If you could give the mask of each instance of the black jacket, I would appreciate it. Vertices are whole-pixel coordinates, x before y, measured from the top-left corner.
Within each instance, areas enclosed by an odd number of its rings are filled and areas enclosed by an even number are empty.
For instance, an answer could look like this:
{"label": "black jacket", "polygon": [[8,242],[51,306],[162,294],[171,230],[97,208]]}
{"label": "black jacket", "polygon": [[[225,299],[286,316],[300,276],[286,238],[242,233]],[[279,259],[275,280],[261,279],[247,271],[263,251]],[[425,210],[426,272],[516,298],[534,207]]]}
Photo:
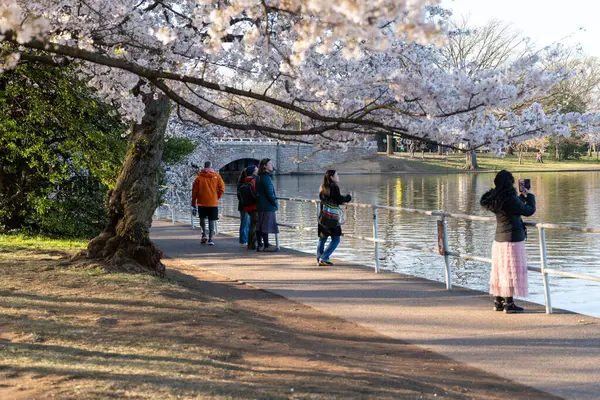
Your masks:
{"label": "black jacket", "polygon": [[530,216],[534,214],[536,210],[536,205],[535,196],[530,193],[525,197],[516,195],[508,199],[504,204],[500,212],[495,213],[497,224],[495,238],[495,242],[520,242],[526,240],[526,229],[521,216]]}
{"label": "black jacket", "polygon": [[[340,205],[344,203],[350,202],[352,198],[351,195],[342,196],[340,192],[339,186],[336,184],[331,184],[329,196],[325,196],[322,194],[319,195],[320,200],[323,201],[327,200],[328,201],[335,204]],[[318,234],[320,238],[326,238],[330,236],[342,236],[342,232],[340,224],[334,228],[329,228],[318,224]],[[321,202],[321,211],[323,206]]]}

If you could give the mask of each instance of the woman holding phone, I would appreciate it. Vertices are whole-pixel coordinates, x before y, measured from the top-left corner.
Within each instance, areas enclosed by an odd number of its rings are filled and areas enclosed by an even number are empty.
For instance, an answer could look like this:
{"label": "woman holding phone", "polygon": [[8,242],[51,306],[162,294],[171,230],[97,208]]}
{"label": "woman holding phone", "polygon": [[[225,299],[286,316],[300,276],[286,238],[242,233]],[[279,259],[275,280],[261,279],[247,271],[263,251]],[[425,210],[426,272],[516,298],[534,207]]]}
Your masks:
{"label": "woman holding phone", "polygon": [[527,268],[526,254],[524,242],[526,238],[526,229],[521,216],[532,216],[536,210],[535,197],[523,183],[519,185],[520,194],[518,197],[513,174],[503,169],[496,176],[494,180],[495,187],[484,194],[480,201],[481,205],[495,214],[497,223],[495,237],[492,249],[492,264],[490,280],[490,292],[494,297],[494,310],[509,313],[524,312],[523,308],[516,305],[513,300],[513,296],[527,297],[528,293]]}

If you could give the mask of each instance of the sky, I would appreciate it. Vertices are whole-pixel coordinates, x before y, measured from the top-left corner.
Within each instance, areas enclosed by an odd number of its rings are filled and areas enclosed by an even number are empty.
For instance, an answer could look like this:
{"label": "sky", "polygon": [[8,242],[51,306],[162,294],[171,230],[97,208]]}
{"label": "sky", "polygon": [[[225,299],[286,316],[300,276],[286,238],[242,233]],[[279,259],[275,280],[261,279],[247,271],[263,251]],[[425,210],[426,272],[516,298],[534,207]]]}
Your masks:
{"label": "sky", "polygon": [[536,48],[541,48],[554,43],[559,42],[574,46],[579,44],[587,55],[600,57],[600,0],[545,0],[442,0],[442,6],[453,10],[454,17],[469,16],[470,24],[481,25],[492,19],[497,19],[511,23],[516,28],[522,31],[524,36],[530,37]]}

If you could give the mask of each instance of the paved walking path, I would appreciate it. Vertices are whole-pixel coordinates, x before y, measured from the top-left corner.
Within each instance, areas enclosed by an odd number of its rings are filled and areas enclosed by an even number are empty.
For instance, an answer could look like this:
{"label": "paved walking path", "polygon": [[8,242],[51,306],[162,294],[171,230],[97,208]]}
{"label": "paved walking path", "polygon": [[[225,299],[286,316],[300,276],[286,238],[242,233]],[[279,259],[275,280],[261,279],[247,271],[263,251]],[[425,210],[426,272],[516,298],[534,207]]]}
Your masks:
{"label": "paved walking path", "polygon": [[451,292],[446,291],[443,284],[413,277],[392,273],[374,274],[372,268],[339,261],[335,267],[316,267],[314,256],[286,249],[278,253],[259,253],[240,248],[237,239],[219,236],[215,246],[200,245],[198,231],[192,231],[189,226],[175,225],[161,221],[154,221],[150,237],[168,256],[308,305],[314,308],[370,328],[388,336],[414,344],[503,377],[534,387],[555,395],[575,399],[600,399],[600,319],[564,312],[546,316],[543,306],[524,303],[528,313],[508,315],[493,311],[490,297],[485,293],[458,288]]}

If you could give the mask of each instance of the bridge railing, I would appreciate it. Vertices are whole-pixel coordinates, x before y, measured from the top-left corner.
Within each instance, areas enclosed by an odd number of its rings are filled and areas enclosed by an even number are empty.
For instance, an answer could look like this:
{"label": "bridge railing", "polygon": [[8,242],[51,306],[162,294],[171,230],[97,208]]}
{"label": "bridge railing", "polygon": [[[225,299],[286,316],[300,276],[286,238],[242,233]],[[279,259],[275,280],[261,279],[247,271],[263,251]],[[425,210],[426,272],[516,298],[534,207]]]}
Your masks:
{"label": "bridge railing", "polygon": [[218,143],[222,142],[223,143],[229,143],[233,144],[238,143],[267,143],[271,144],[286,143],[284,142],[273,139],[267,138],[215,138],[212,142]]}
{"label": "bridge railing", "polygon": [[[452,265],[450,261],[451,257],[460,259],[491,263],[491,258],[482,257],[453,250],[449,247],[447,221],[451,218],[496,224],[496,218],[433,210],[415,209],[374,204],[352,203],[346,203],[346,207],[360,208],[370,210],[372,214],[372,236],[367,236],[348,234],[343,236],[373,243],[375,247],[374,264],[375,274],[380,272],[379,246],[382,244],[444,256],[445,266],[445,282],[447,290],[452,290]],[[379,238],[379,229],[378,214],[379,210],[395,211],[401,213],[418,214],[437,218],[437,249],[407,243],[396,240],[383,239]],[[563,230],[594,234],[600,234],[600,228],[532,222],[527,221],[525,225],[537,228],[539,235],[540,259],[540,268],[528,266],[528,270],[541,273],[543,282],[546,313],[551,314],[553,310],[548,276],[553,275],[596,282],[600,282],[600,276],[595,276],[575,273],[549,268],[546,249],[546,230]],[[191,213],[191,189],[162,188],[169,194],[163,204],[170,209],[170,218],[174,223],[191,221],[192,230],[196,220]],[[277,197],[281,201],[315,204],[318,216],[320,210],[320,200],[289,197]],[[279,226],[300,231],[317,231],[317,227],[307,227],[297,224],[278,223]],[[224,217],[238,219],[239,215],[220,214]],[[226,192],[226,196],[236,196],[236,193]],[[279,238],[276,234],[276,245],[279,249]],[[177,210],[182,199],[184,205]],[[181,218],[182,214],[190,216]]]}
{"label": "bridge railing", "polygon": [[[288,144],[288,142],[280,140],[268,138],[213,138],[211,142],[216,143],[239,144],[257,143],[276,144],[278,143],[283,144]],[[362,141],[353,147],[361,147],[376,146],[377,141]],[[289,142],[293,144],[299,144],[296,142]]]}

